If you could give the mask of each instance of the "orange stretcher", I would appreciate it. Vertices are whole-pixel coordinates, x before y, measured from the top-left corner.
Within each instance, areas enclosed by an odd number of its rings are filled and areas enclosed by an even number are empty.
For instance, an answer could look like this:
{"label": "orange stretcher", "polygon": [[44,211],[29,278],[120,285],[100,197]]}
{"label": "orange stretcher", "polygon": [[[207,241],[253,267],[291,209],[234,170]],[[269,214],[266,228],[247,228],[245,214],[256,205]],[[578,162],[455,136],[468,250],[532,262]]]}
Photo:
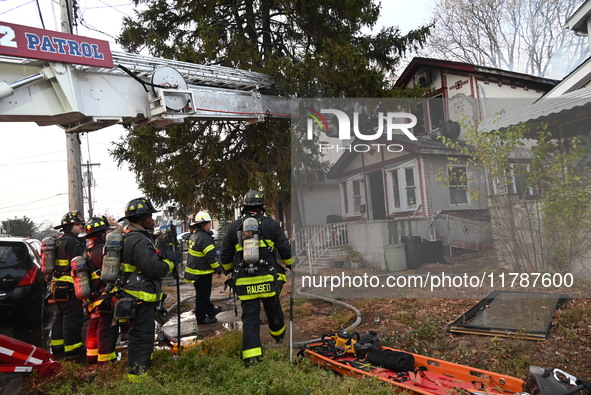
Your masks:
{"label": "orange stretcher", "polygon": [[[408,391],[414,394],[427,395],[453,395],[476,394],[480,395],[513,394],[523,392],[524,381],[517,378],[421,355],[410,353],[414,358],[414,369],[409,371],[397,372],[378,366],[373,365],[366,360],[357,358],[353,353],[334,351],[340,348],[331,342],[332,337],[324,337],[317,342],[309,344],[302,352],[315,363],[335,371],[341,374],[356,377],[374,377],[391,385]],[[389,347],[382,347],[387,350],[400,351]]]}

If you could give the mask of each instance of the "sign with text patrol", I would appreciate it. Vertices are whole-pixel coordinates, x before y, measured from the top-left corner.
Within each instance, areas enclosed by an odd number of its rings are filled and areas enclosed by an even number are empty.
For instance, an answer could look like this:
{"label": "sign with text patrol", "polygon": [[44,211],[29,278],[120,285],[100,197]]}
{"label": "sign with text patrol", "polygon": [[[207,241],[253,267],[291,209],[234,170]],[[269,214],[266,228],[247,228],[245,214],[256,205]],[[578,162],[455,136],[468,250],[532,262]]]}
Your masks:
{"label": "sign with text patrol", "polygon": [[64,33],[46,30],[0,21],[0,55],[46,60],[54,62],[76,64],[110,68],[114,67],[108,41],[101,40]]}

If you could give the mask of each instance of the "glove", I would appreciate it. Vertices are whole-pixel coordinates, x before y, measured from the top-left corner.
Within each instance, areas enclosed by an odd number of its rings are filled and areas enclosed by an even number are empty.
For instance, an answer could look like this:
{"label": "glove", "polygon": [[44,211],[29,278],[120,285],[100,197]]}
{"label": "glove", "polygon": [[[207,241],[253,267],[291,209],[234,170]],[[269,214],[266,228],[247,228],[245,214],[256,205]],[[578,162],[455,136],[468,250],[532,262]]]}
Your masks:
{"label": "glove", "polygon": [[161,260],[164,260],[166,259],[173,260],[168,257],[168,253],[164,250],[156,250],[156,252]]}
{"label": "glove", "polygon": [[155,315],[154,318],[156,322],[162,326],[168,321],[168,314],[166,309],[162,308],[155,311]]}
{"label": "glove", "polygon": [[224,291],[229,288],[229,289],[233,289],[234,284],[233,279],[231,276],[224,281],[224,287],[223,289]]}
{"label": "glove", "polygon": [[224,271],[221,265],[219,265],[213,269],[215,273],[219,275],[223,273]]}

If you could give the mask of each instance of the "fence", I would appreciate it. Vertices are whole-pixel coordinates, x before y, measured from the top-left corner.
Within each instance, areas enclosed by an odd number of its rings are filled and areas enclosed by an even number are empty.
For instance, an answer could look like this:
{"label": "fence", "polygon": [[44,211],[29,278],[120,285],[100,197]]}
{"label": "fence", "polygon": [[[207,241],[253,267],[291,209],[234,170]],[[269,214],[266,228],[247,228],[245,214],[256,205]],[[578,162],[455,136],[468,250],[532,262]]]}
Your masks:
{"label": "fence", "polygon": [[448,245],[452,247],[467,249],[477,251],[484,249],[488,249],[492,248],[492,236],[491,223],[484,221],[476,221],[442,214],[435,217],[433,224],[436,230],[437,238],[442,241],[444,245]]}
{"label": "fence", "polygon": [[312,271],[312,266],[326,251],[332,247],[338,247],[348,245],[348,236],[346,223],[335,223],[323,225],[310,225],[303,228],[293,236],[293,243],[296,253],[295,255],[301,258],[305,256],[308,262],[309,270]]}

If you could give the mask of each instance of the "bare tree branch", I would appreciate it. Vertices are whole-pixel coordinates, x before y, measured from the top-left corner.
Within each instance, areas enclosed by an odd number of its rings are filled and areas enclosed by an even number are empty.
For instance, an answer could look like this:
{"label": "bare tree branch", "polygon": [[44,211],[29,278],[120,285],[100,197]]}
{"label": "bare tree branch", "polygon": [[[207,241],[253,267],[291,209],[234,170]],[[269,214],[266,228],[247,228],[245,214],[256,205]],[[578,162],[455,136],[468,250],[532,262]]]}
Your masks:
{"label": "bare tree branch", "polygon": [[434,9],[434,20],[435,28],[422,53],[437,57],[553,78],[561,78],[581,63],[589,54],[588,44],[584,38],[578,37],[563,28],[566,20],[577,8],[579,0],[437,0]]}

